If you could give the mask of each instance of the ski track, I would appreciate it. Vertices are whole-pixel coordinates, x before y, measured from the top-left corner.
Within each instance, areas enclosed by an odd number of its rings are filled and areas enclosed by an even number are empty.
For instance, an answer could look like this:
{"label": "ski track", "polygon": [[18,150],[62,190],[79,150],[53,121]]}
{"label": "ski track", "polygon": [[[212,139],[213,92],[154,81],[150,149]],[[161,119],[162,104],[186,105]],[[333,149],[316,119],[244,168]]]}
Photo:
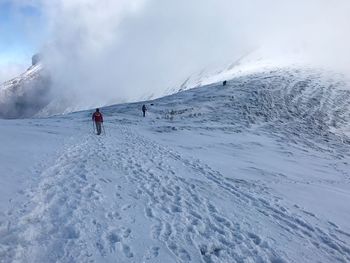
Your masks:
{"label": "ski track", "polygon": [[[54,165],[42,171],[40,184],[26,193],[28,202],[18,209],[7,212],[9,220],[0,222],[0,262],[116,262],[160,262],[161,256],[167,258],[167,262],[269,262],[277,263],[298,261],[286,252],[274,247],[276,241],[263,228],[270,228],[279,233],[286,243],[292,243],[305,254],[303,258],[304,262],[350,262],[350,248],[347,242],[350,235],[331,222],[323,222],[312,213],[298,208],[292,210],[283,205],[283,200],[271,194],[267,187],[252,182],[227,178],[200,161],[182,156],[175,151],[138,134],[129,127],[119,125],[114,128],[113,137],[82,136],[75,145],[68,147]],[[141,224],[146,221],[145,229],[151,241],[143,252],[134,246],[139,238],[137,224]],[[224,209],[221,203],[230,203],[231,210]]]}

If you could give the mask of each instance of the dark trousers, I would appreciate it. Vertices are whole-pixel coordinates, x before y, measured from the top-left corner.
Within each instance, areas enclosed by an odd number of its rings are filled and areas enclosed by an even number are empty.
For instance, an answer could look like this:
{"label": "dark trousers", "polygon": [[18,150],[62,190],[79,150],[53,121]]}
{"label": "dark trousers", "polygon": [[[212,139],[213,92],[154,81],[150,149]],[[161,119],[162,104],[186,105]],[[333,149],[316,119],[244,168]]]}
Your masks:
{"label": "dark trousers", "polygon": [[102,131],[102,122],[95,122],[96,125],[97,135],[100,135]]}
{"label": "dark trousers", "polygon": [[143,111],[143,117],[145,117],[146,113],[146,111]]}

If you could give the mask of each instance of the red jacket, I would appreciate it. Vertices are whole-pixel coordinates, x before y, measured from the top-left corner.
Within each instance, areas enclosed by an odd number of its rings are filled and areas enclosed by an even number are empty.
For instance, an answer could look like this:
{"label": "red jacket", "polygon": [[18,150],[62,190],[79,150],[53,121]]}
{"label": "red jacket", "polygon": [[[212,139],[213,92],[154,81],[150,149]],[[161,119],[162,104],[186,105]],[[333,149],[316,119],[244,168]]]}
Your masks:
{"label": "red jacket", "polygon": [[92,116],[92,120],[96,122],[103,122],[103,117],[101,113],[99,112],[95,112]]}

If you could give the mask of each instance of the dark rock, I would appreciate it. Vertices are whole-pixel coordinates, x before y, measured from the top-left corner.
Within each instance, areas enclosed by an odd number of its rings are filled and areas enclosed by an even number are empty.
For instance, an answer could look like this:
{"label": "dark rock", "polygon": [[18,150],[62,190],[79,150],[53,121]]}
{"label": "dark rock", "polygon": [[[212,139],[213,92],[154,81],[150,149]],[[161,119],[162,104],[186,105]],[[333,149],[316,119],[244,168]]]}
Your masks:
{"label": "dark rock", "polygon": [[32,56],[32,66],[34,66],[38,64],[41,60],[41,55],[40,54],[36,54]]}

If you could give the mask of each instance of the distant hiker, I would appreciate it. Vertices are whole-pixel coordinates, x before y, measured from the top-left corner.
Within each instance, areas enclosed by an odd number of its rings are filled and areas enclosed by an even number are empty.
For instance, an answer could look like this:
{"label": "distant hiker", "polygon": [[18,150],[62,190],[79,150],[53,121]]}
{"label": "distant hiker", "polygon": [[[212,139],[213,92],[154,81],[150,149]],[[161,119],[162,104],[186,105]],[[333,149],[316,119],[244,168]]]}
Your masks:
{"label": "distant hiker", "polygon": [[143,117],[147,116],[146,115],[146,111],[147,111],[146,105],[143,105],[142,107]]}
{"label": "distant hiker", "polygon": [[223,86],[226,86],[227,85],[227,81],[225,81],[227,80],[223,81]]}
{"label": "distant hiker", "polygon": [[92,117],[92,121],[94,121],[96,126],[97,134],[98,135],[100,135],[102,131],[103,117],[98,108],[97,108],[95,112],[93,113]]}

